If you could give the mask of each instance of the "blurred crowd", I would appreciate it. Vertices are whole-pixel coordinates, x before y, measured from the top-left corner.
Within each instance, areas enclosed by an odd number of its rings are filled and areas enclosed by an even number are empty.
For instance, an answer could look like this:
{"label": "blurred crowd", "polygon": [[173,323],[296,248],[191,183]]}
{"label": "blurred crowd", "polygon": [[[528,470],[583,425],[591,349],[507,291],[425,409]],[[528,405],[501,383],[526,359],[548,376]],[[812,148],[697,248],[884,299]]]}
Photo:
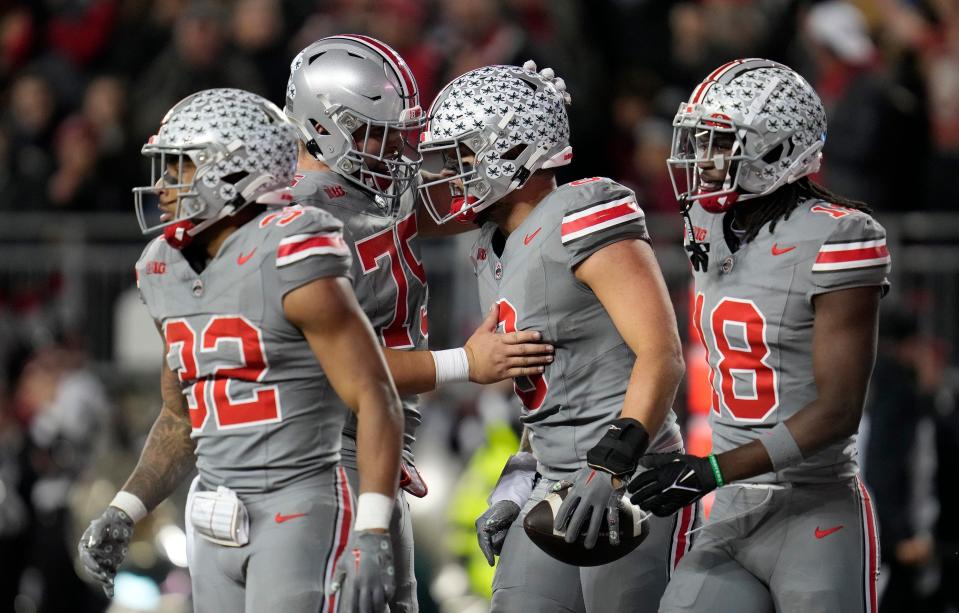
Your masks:
{"label": "blurred crowd", "polygon": [[282,103],[290,58],[310,41],[338,32],[362,32],[389,42],[407,59],[419,83],[426,105],[449,79],[481,65],[535,59],[564,77],[574,98],[571,117],[578,173],[613,175],[639,190],[649,211],[674,210],[663,160],[669,150],[672,114],[694,85],[719,64],[734,57],[763,56],[789,63],[806,75],[823,97],[831,121],[822,178],[838,191],[868,201],[880,212],[945,208],[958,191],[949,177],[959,169],[959,9],[952,0],[880,0],[845,2],[707,0],[696,2],[637,0],[325,0],[38,0],[26,3],[4,2],[0,31],[0,88],[4,92],[0,133],[0,208],[18,210],[126,210],[132,178],[138,176],[138,148],[156,130],[165,110],[188,93],[208,87],[241,87]]}
{"label": "blurred crowd", "polygon": [[[356,32],[380,38],[398,50],[416,75],[425,107],[447,81],[473,68],[492,63],[520,64],[530,57],[563,77],[574,100],[570,111],[576,161],[562,180],[597,175],[611,176],[635,189],[648,213],[675,214],[676,204],[664,161],[670,151],[672,115],[694,86],[715,67],[735,57],[763,56],[794,66],[819,90],[830,119],[820,180],[839,193],[871,203],[877,214],[951,210],[959,195],[959,1],[953,0],[862,0],[858,1],[736,0],[41,0],[0,2],[0,213],[109,211],[132,214],[130,188],[146,180],[139,151],[168,108],[190,92],[213,87],[238,87],[258,93],[282,106],[290,59],[308,43],[330,34]],[[71,485],[89,480],[98,447],[120,445],[133,458],[144,423],[131,425],[135,436],[116,438],[118,404],[83,358],[83,337],[47,338],[35,331],[62,325],[64,305],[41,311],[26,335],[18,313],[37,313],[35,302],[63,300],[54,286],[24,290],[0,285],[0,482],[0,611],[103,610],[107,602],[77,579],[72,560],[75,531]],[[906,296],[898,297],[903,311],[886,317],[863,446],[866,476],[875,493],[884,544],[886,611],[959,611],[959,534],[948,520],[959,503],[950,497],[959,465],[959,413],[955,408],[954,360],[947,342],[929,340]],[[485,492],[498,473],[502,450],[513,446],[506,392],[493,390],[478,398],[432,398],[430,404],[457,403],[458,410],[429,414],[422,434],[437,482],[430,496],[445,508],[420,510],[452,525],[448,543],[422,539],[430,562],[421,579],[423,611],[464,591],[481,592],[489,577],[472,539],[471,521],[485,509]],[[111,477],[122,478],[133,464],[122,464]],[[442,471],[457,473],[444,490]],[[456,559],[461,576],[442,565]],[[684,313],[681,288],[677,289],[677,312]]]}

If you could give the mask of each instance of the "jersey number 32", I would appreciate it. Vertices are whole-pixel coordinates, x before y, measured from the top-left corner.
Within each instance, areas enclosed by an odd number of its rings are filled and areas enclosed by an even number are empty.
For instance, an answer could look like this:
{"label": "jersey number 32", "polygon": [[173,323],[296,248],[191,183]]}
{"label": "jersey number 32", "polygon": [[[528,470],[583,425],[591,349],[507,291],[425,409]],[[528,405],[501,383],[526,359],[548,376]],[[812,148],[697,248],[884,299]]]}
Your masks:
{"label": "jersey number 32", "polygon": [[[202,429],[209,414],[213,414],[219,430],[279,421],[281,417],[279,409],[278,391],[275,385],[253,386],[246,397],[238,398],[230,392],[230,383],[261,382],[268,369],[260,330],[242,316],[216,316],[210,320],[199,335],[186,320],[176,319],[165,322],[164,331],[168,351],[178,357],[180,365],[176,372],[181,382],[193,382],[185,392],[193,429]],[[211,377],[198,379],[198,357],[220,349],[220,344],[235,344],[239,353],[239,365],[235,367],[217,367]],[[207,385],[212,386],[212,393],[207,394]]]}

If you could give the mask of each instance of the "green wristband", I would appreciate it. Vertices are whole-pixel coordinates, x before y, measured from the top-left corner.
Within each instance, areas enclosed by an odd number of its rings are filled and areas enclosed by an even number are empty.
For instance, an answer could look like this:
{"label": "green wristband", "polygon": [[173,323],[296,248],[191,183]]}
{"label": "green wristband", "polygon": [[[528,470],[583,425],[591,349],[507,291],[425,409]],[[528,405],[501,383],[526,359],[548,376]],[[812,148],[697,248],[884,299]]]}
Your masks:
{"label": "green wristband", "polygon": [[714,454],[711,454],[708,456],[708,460],[718,487],[724,486],[725,484],[718,462]]}

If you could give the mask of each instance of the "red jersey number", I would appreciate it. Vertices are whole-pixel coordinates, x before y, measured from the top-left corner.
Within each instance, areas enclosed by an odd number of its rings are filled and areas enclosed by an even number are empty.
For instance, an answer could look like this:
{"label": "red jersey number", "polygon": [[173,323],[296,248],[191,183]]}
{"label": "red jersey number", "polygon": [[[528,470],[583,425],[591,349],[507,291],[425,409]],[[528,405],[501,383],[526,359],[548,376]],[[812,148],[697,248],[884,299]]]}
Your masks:
{"label": "red jersey number", "polygon": [[[514,378],[514,391],[528,411],[534,411],[541,407],[546,397],[548,390],[548,383],[544,375],[534,375]],[[498,324],[503,333],[517,332],[518,312],[509,301],[505,299],[497,300]]]}
{"label": "red jersey number", "polygon": [[192,382],[184,391],[188,406],[192,429],[202,429],[208,415],[205,395],[206,379],[197,380],[197,363],[195,349],[196,334],[192,328],[186,320],[178,319],[164,322],[164,334],[169,354],[176,354],[180,365],[176,370],[177,378],[183,383]]}
{"label": "red jersey number", "polygon": [[365,275],[379,269],[380,260],[387,259],[393,281],[396,288],[396,297],[392,320],[378,331],[384,346],[390,348],[403,349],[414,348],[414,343],[410,331],[410,322],[408,302],[409,288],[409,279],[400,258],[405,262],[410,274],[422,285],[426,285],[426,275],[421,262],[417,260],[410,245],[411,241],[417,234],[416,216],[412,213],[392,226],[355,243]]}
{"label": "red jersey number", "polygon": [[259,227],[264,228],[275,222],[278,227],[283,227],[288,225],[301,216],[304,212],[301,206],[296,205],[294,206],[284,207],[281,211],[267,215],[260,220]]}
{"label": "red jersey number", "polygon": [[[717,398],[736,421],[763,422],[778,406],[778,373],[767,363],[771,352],[766,338],[767,326],[766,318],[752,301],[729,298],[724,298],[711,312],[709,323],[719,360],[710,376],[712,384],[717,373],[720,379],[718,399],[714,388],[714,408],[718,410]],[[751,382],[751,389],[737,391],[736,378]],[[702,317],[702,301],[697,295],[696,312],[697,320]],[[730,335],[737,328],[737,334]]]}
{"label": "red jersey number", "polygon": [[[235,398],[230,392],[230,382],[235,381],[257,382],[262,380],[268,371],[261,331],[246,319],[239,316],[216,316],[205,326],[198,346],[196,333],[186,320],[173,320],[166,322],[164,328],[168,351],[177,353],[181,366],[176,372],[181,382],[193,382],[185,392],[190,413],[192,428],[203,429],[209,412],[213,413],[219,428],[228,429],[281,420],[277,386],[256,386],[246,398]],[[211,378],[198,379],[198,359],[207,353],[219,350],[222,344],[234,343],[239,353],[238,367],[217,367]],[[212,392],[208,410],[206,389],[208,381],[212,381]]]}

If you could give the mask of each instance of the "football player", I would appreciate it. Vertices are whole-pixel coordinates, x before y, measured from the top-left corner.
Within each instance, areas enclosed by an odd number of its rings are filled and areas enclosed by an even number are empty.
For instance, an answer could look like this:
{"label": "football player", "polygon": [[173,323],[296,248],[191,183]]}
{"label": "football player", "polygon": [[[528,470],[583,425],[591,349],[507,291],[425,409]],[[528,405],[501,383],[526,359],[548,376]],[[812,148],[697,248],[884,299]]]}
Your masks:
{"label": "football player", "polygon": [[[510,377],[539,374],[551,358],[551,346],[539,343],[540,333],[522,330],[510,335],[496,334],[496,317],[493,312],[462,348],[428,352],[427,302],[428,288],[419,246],[418,208],[412,187],[418,178],[421,156],[409,142],[417,136],[425,117],[414,77],[403,59],[389,46],[374,38],[358,35],[340,35],[321,39],[306,47],[293,59],[284,110],[299,130],[300,153],[293,191],[297,205],[321,207],[343,223],[344,238],[353,255],[352,277],[355,295],[377,334],[396,385],[403,396],[405,423],[401,486],[413,496],[425,496],[427,488],[414,466],[412,449],[416,429],[421,420],[416,395],[446,383],[470,380],[486,384]],[[396,593],[390,604],[392,613],[417,611],[416,583],[413,571],[413,544],[408,505],[402,492],[398,495],[391,526],[396,562]],[[342,463],[354,488],[358,478],[356,459],[356,421],[349,418],[344,431]]]}
{"label": "football player", "polygon": [[[295,130],[276,106],[254,94],[234,89],[212,89],[193,94],[173,107],[142,151],[153,162],[154,184],[133,190],[143,232],[164,228],[166,233],[150,242],[136,265],[139,291],[165,342],[161,384],[163,404],[133,473],[101,517],[91,523],[79,542],[79,555],[88,572],[112,595],[114,577],[125,556],[134,525],[165,499],[196,466],[200,478],[187,512],[197,536],[189,563],[196,611],[336,611],[343,594],[332,589],[347,574],[352,610],[382,610],[391,591],[393,573],[388,528],[398,473],[402,430],[400,401],[371,330],[352,293],[348,277],[351,258],[338,221],[317,208],[267,210],[266,204],[288,203],[297,150]],[[355,514],[345,471],[337,465],[344,416],[337,394],[357,413],[361,480]]]}
{"label": "football player", "polygon": [[[468,217],[481,227],[472,254],[482,307],[494,309],[502,332],[536,328],[555,346],[555,359],[543,372],[514,379],[531,454],[512,458],[501,481],[527,485],[493,496],[490,508],[478,522],[478,536],[491,564],[495,553],[502,555],[494,577],[492,610],[505,612],[572,611],[654,611],[667,581],[671,564],[681,557],[695,509],[689,508],[681,517],[653,521],[648,539],[618,561],[595,567],[579,567],[556,561],[534,545],[522,528],[524,515],[551,491],[573,485],[557,514],[555,528],[571,543],[585,533],[585,547],[594,547],[608,513],[615,517],[622,490],[618,480],[632,473],[645,451],[680,451],[683,445],[671,407],[684,368],[675,317],[648,236],[643,213],[631,191],[607,178],[593,177],[558,186],[553,169],[571,162],[565,83],[548,68],[539,73],[532,61],[523,66],[488,66],[467,73],[447,85],[433,102],[420,144],[425,170],[434,178],[419,187],[425,203],[438,225]],[[615,545],[619,533],[613,528],[607,537]]]}
{"label": "football player", "polygon": [[710,519],[675,574],[663,598],[661,611],[875,611],[878,560],[876,524],[868,493],[858,475],[855,440],[875,355],[879,298],[887,291],[890,262],[885,233],[864,205],[830,193],[808,177],[818,170],[826,132],[825,114],[818,95],[801,76],[786,66],[763,59],[742,59],[722,65],[699,84],[674,117],[674,139],[668,164],[687,223],[687,245],[694,265],[695,297],[693,318],[708,355],[712,393],[713,454],[705,458],[677,454],[648,457],[644,464],[653,469],[638,475],[628,486],[633,501],[663,518],[718,488]]}

